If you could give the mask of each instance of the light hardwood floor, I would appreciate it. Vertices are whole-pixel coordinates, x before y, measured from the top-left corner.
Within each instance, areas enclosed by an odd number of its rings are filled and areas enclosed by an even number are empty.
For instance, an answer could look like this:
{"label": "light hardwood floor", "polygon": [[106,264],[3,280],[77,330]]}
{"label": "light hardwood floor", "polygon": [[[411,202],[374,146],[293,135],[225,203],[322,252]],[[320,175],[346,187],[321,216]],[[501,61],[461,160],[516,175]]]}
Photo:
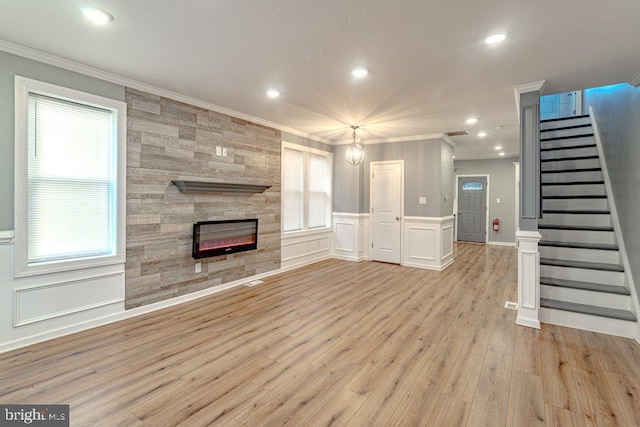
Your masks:
{"label": "light hardwood floor", "polygon": [[227,426],[390,425],[547,426],[640,425],[640,345],[631,340],[547,325],[539,331],[514,325],[515,312],[503,308],[506,300],[516,301],[516,251],[512,248],[457,244],[454,265],[441,273],[378,263],[329,260],[266,279],[262,286],[241,287],[157,312],[0,355],[0,403],[71,404],[71,425],[85,426],[146,425],[223,425]]}

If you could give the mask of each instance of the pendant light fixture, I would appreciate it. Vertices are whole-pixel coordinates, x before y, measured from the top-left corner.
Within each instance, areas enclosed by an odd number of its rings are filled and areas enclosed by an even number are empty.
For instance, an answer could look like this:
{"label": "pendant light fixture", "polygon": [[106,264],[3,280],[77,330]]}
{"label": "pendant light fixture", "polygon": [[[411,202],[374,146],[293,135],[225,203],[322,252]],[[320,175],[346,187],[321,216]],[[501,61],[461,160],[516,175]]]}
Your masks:
{"label": "pendant light fixture", "polygon": [[346,152],[346,158],[347,162],[354,166],[358,166],[362,161],[364,157],[364,150],[362,145],[356,142],[356,130],[360,127],[352,125],[351,127],[353,130],[352,136],[353,138],[353,142],[348,148]]}

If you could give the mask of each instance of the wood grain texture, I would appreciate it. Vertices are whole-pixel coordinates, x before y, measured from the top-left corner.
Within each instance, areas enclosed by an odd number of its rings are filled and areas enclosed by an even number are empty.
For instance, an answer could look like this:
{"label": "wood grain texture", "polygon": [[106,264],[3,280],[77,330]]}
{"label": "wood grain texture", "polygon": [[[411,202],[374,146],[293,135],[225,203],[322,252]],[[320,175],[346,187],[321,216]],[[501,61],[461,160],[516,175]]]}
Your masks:
{"label": "wood grain texture", "polygon": [[464,426],[559,426],[640,425],[640,346],[631,340],[546,325],[539,331],[514,325],[516,312],[502,308],[506,299],[513,299],[516,288],[516,251],[510,248],[457,243],[455,264],[442,273],[369,262],[325,261],[265,279],[265,283],[255,287],[240,287],[184,304],[0,355],[0,403],[71,404],[71,425],[88,426],[100,425],[277,426],[459,425]]}

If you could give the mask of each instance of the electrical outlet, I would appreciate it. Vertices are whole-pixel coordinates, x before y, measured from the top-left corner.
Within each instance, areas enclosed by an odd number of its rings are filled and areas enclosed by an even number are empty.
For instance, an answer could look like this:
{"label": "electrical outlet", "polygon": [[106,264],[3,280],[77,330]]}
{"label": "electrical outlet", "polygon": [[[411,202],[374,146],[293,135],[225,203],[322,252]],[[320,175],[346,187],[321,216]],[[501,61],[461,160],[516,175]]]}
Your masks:
{"label": "electrical outlet", "polygon": [[201,263],[197,262],[199,263],[195,263],[195,273],[201,273]]}
{"label": "electrical outlet", "polygon": [[501,203],[500,198],[497,198],[497,202],[496,200],[497,203]]}
{"label": "electrical outlet", "polygon": [[222,148],[222,156],[227,156],[227,148]]}
{"label": "electrical outlet", "polygon": [[423,205],[427,203],[427,201],[426,197],[419,197],[419,204],[422,204]]}
{"label": "electrical outlet", "polygon": [[221,156],[222,154],[222,147],[217,146],[216,149],[216,154],[217,156]]}

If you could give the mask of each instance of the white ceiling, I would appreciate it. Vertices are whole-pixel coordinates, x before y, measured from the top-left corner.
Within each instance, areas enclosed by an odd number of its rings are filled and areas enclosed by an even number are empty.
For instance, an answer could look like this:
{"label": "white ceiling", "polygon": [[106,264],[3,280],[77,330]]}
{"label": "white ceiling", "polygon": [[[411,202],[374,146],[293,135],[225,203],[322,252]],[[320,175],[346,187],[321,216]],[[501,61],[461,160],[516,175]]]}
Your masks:
{"label": "white ceiling", "polygon": [[[640,65],[640,24],[640,0],[494,0],[490,1],[360,0],[188,0],[95,0],[79,1],[1,0],[0,39],[26,46],[311,134],[333,142],[350,138],[349,124],[362,125],[358,135],[364,139],[389,138],[469,129],[473,135],[455,138],[457,159],[498,157],[493,145],[504,145],[507,156],[518,154],[517,121],[513,86],[546,79],[545,93],[555,93],[628,81]],[[99,27],[86,22],[79,12],[79,6],[88,4],[102,7],[116,18],[111,24]],[[489,46],[482,42],[488,34],[497,29],[507,29],[512,36],[501,45]],[[356,65],[370,68],[371,76],[356,82],[349,73]],[[265,96],[265,90],[273,86],[282,92],[281,98],[274,100]],[[472,115],[482,118],[476,125],[468,126],[463,121]],[[482,140],[474,134],[483,129],[490,133]]]}

